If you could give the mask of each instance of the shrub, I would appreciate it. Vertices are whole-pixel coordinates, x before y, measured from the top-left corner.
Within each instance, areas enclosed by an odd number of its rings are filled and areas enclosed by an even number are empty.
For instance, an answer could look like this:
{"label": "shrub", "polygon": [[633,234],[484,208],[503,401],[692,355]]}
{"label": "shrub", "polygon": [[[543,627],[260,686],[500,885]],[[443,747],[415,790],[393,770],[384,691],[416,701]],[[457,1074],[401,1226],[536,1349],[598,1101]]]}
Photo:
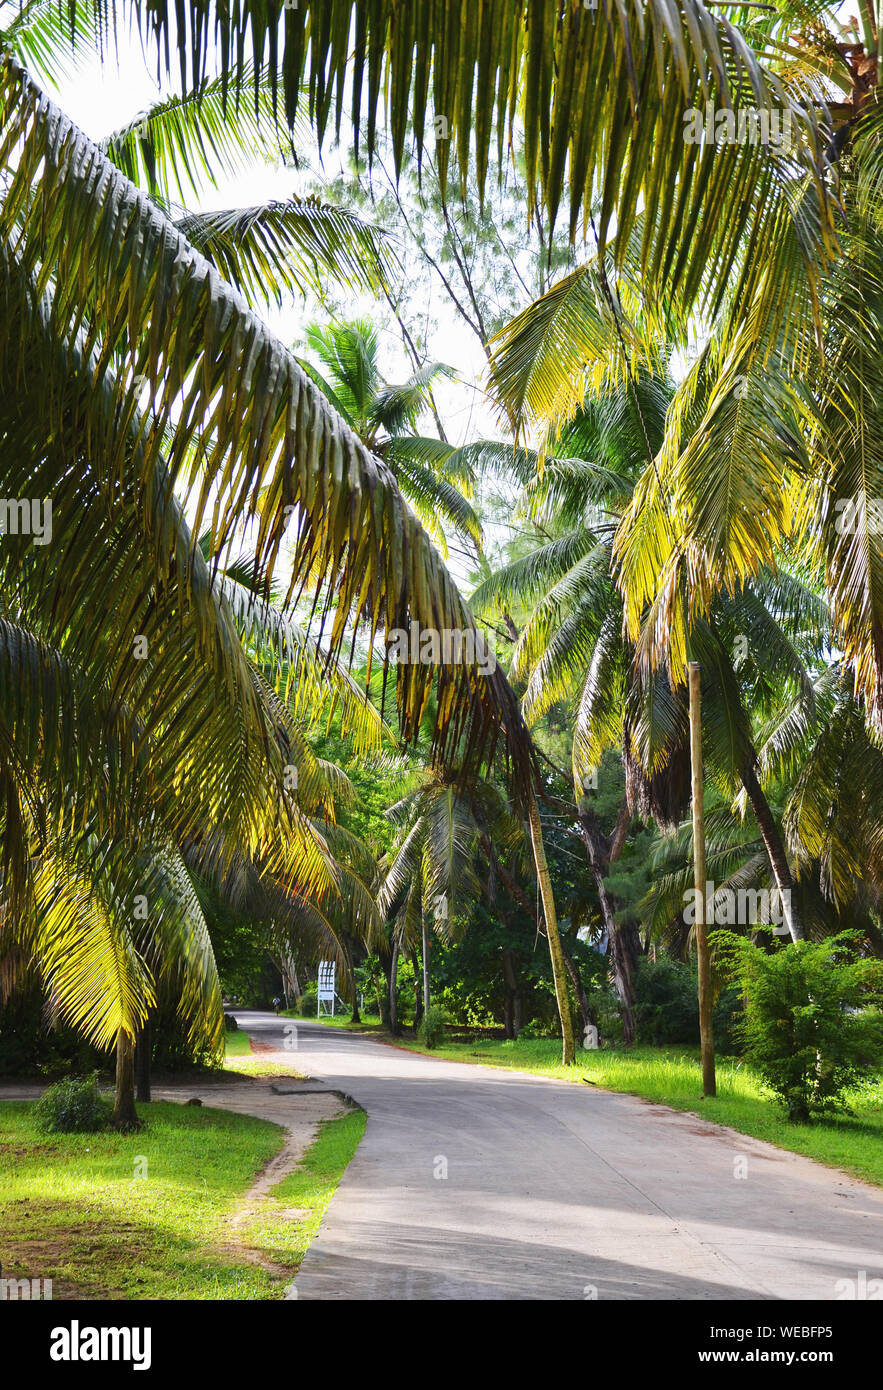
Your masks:
{"label": "shrub", "polygon": [[318,1006],[318,992],[316,984],[311,984],[306,987],[297,1002],[297,1012],[300,1016],[311,1017],[316,1017]]}
{"label": "shrub", "polygon": [[699,1042],[699,1018],[696,975],[694,970],[671,959],[663,958],[655,962],[646,957],[638,961],[635,984],[637,1037],[639,1041],[655,1045],[673,1043],[692,1044]]}
{"label": "shrub", "polygon": [[858,957],[859,933],[846,931],[819,943],[800,941],[769,952],[732,933],[714,934],[740,990],[745,1012],[739,1029],[748,1059],[757,1068],[768,1087],[780,1097],[792,1122],[807,1123],[813,1115],[832,1109],[845,1109],[844,1092],[866,1081],[883,1042],[883,1023],[876,1006],[883,1000],[883,962]]}
{"label": "shrub", "polygon": [[447,1011],[440,1005],[431,1003],[425,1012],[418,1031],[418,1038],[427,1048],[432,1049],[438,1046],[444,1039],[448,1017]]}
{"label": "shrub", "polygon": [[[646,958],[639,959],[636,981],[636,1017],[638,1041],[653,1045],[680,1044],[698,1045],[700,1041],[698,999],[698,981],[695,967],[682,964],[664,956],[656,962]],[[721,991],[714,1009],[713,1026],[715,1049],[720,1052],[730,1051],[733,1046],[739,1000],[738,990],[731,987]]]}
{"label": "shrub", "polygon": [[44,1133],[71,1132],[92,1132],[106,1128],[113,1112],[109,1101],[99,1092],[97,1071],[86,1076],[78,1076],[66,1078],[47,1088],[34,1107],[34,1117],[37,1128]]}

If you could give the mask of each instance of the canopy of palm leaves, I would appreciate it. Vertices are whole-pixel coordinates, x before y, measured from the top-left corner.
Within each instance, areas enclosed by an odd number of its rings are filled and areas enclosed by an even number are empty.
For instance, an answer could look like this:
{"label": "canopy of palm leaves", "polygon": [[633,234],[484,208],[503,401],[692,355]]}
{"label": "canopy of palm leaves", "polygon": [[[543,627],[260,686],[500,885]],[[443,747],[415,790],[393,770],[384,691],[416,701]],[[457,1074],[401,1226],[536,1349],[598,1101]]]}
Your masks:
{"label": "canopy of palm leaves", "polygon": [[[311,930],[324,951],[338,924],[370,933],[375,911],[361,874],[334,855],[333,802],[315,793],[317,770],[289,709],[267,680],[267,655],[283,656],[281,678],[296,710],[306,682],[324,680],[351,617],[366,616],[370,633],[398,626],[469,629],[473,620],[389,473],[333,413],[287,352],[184,237],[37,88],[11,58],[4,55],[0,85],[0,162],[5,172],[0,241],[6,331],[0,349],[0,475],[4,495],[52,498],[52,544],[44,548],[11,536],[0,555],[6,621],[3,695],[5,924],[19,923],[13,943],[37,962],[62,1009],[101,1043],[134,1032],[150,1006],[159,962],[183,961],[192,1008],[217,1039],[219,991],[197,901],[186,873],[162,868],[183,851],[194,874],[208,874],[227,891],[261,890],[263,915]],[[465,665],[438,672],[437,752],[488,757],[502,736],[523,791],[532,777],[530,744],[504,677]],[[324,651],[267,604],[273,567],[293,514],[293,574],[284,602],[321,578],[336,606]],[[262,592],[245,601],[218,559],[226,542],[249,518],[255,519]],[[431,666],[397,670],[398,705],[407,734],[416,732],[433,680]],[[376,729],[350,679],[340,673],[336,693],[364,734]],[[209,517],[213,560],[207,564],[174,489],[187,493],[198,524]],[[64,957],[61,946],[81,911],[85,893],[92,904],[79,950]],[[135,898],[148,900],[147,925],[118,909]],[[187,961],[200,958],[203,970],[200,1000]],[[296,796],[285,781],[292,765],[298,772]],[[111,961],[117,989],[102,989]],[[177,949],[187,929],[191,956]]]}
{"label": "canopy of palm leaves", "polygon": [[421,523],[446,555],[445,525],[478,546],[481,540],[481,525],[465,494],[472,492],[473,474],[464,461],[464,452],[437,438],[423,438],[416,432],[420,415],[432,405],[432,386],[440,378],[451,374],[449,368],[437,363],[427,364],[399,386],[385,382],[379,368],[379,337],[376,327],[366,319],[352,322],[309,327],[305,343],[320,360],[321,370],[304,359],[300,364],[367,448],[387,463],[403,493],[413,507]]}

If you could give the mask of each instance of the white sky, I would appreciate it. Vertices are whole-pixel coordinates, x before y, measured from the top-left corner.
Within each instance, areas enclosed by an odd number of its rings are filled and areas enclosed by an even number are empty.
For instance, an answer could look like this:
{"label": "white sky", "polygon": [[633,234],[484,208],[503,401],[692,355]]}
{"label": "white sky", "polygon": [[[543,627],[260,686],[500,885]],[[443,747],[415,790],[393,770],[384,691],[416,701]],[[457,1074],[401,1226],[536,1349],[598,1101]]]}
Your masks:
{"label": "white sky", "polygon": [[[158,84],[151,56],[144,56],[137,38],[125,46],[121,39],[118,60],[111,56],[82,66],[74,79],[58,84],[57,98],[64,111],[96,141],[129,122],[161,98],[170,95],[173,87]],[[449,439],[455,444],[482,437],[502,437],[482,392],[477,389],[486,360],[475,335],[463,324],[440,291],[434,307],[439,326],[429,342],[430,357],[457,368],[460,383],[440,383],[435,393]],[[298,171],[281,165],[270,165],[258,154],[253,164],[233,177],[224,178],[193,201],[193,211],[246,206],[289,197],[300,191]],[[298,300],[281,308],[268,304],[261,313],[281,339],[291,346],[300,338],[306,321],[322,315],[317,305]],[[392,380],[403,380],[413,369],[395,324],[386,327],[382,335],[383,371]],[[386,303],[379,304],[367,297],[352,300],[352,317],[363,314],[384,323],[388,316]],[[342,158],[331,148],[326,146],[323,163],[331,178],[342,170]],[[315,152],[307,150],[308,163]]]}

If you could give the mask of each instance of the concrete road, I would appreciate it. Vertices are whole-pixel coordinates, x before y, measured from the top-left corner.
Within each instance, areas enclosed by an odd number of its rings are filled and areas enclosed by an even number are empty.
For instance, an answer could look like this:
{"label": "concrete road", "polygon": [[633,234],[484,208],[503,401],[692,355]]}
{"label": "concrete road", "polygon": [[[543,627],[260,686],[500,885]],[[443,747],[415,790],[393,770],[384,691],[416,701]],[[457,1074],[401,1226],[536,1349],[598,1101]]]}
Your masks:
{"label": "concrete road", "polygon": [[289,1296],[301,1299],[542,1299],[839,1299],[883,1274],[883,1192],[797,1156],[690,1116],[619,1094],[417,1055],[319,1024],[242,1011],[239,1022],[259,1039],[283,1047],[283,1027],[296,1025],[296,1051],[284,1055],[296,1068],[353,1096],[369,1113],[366,1134],[344,1177]]}

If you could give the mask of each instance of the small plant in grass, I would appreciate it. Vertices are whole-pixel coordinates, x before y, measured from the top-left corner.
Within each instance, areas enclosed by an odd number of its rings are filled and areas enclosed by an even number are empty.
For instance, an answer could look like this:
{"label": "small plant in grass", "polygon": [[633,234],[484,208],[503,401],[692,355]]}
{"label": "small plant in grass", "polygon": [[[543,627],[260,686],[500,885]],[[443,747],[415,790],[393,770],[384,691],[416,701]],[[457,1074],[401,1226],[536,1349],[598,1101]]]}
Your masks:
{"label": "small plant in grass", "polygon": [[845,1092],[871,1080],[872,1069],[883,1042],[883,1021],[878,1008],[883,999],[883,962],[859,957],[860,933],[843,932],[820,943],[801,941],[769,951],[731,933],[717,932],[713,938],[738,985],[745,1011],[739,1030],[748,1060],[755,1066],[767,1086],[780,1097],[792,1122],[807,1123],[814,1115],[835,1109],[846,1109]]}
{"label": "small plant in grass", "polygon": [[430,1004],[423,1017],[418,1032],[418,1038],[428,1049],[433,1049],[441,1044],[444,1039],[448,1016],[447,1011],[439,1004]]}
{"label": "small plant in grass", "polygon": [[94,1132],[108,1127],[112,1114],[112,1105],[99,1091],[97,1072],[85,1076],[66,1078],[47,1088],[34,1107],[34,1115],[37,1128],[44,1133],[73,1132]]}

